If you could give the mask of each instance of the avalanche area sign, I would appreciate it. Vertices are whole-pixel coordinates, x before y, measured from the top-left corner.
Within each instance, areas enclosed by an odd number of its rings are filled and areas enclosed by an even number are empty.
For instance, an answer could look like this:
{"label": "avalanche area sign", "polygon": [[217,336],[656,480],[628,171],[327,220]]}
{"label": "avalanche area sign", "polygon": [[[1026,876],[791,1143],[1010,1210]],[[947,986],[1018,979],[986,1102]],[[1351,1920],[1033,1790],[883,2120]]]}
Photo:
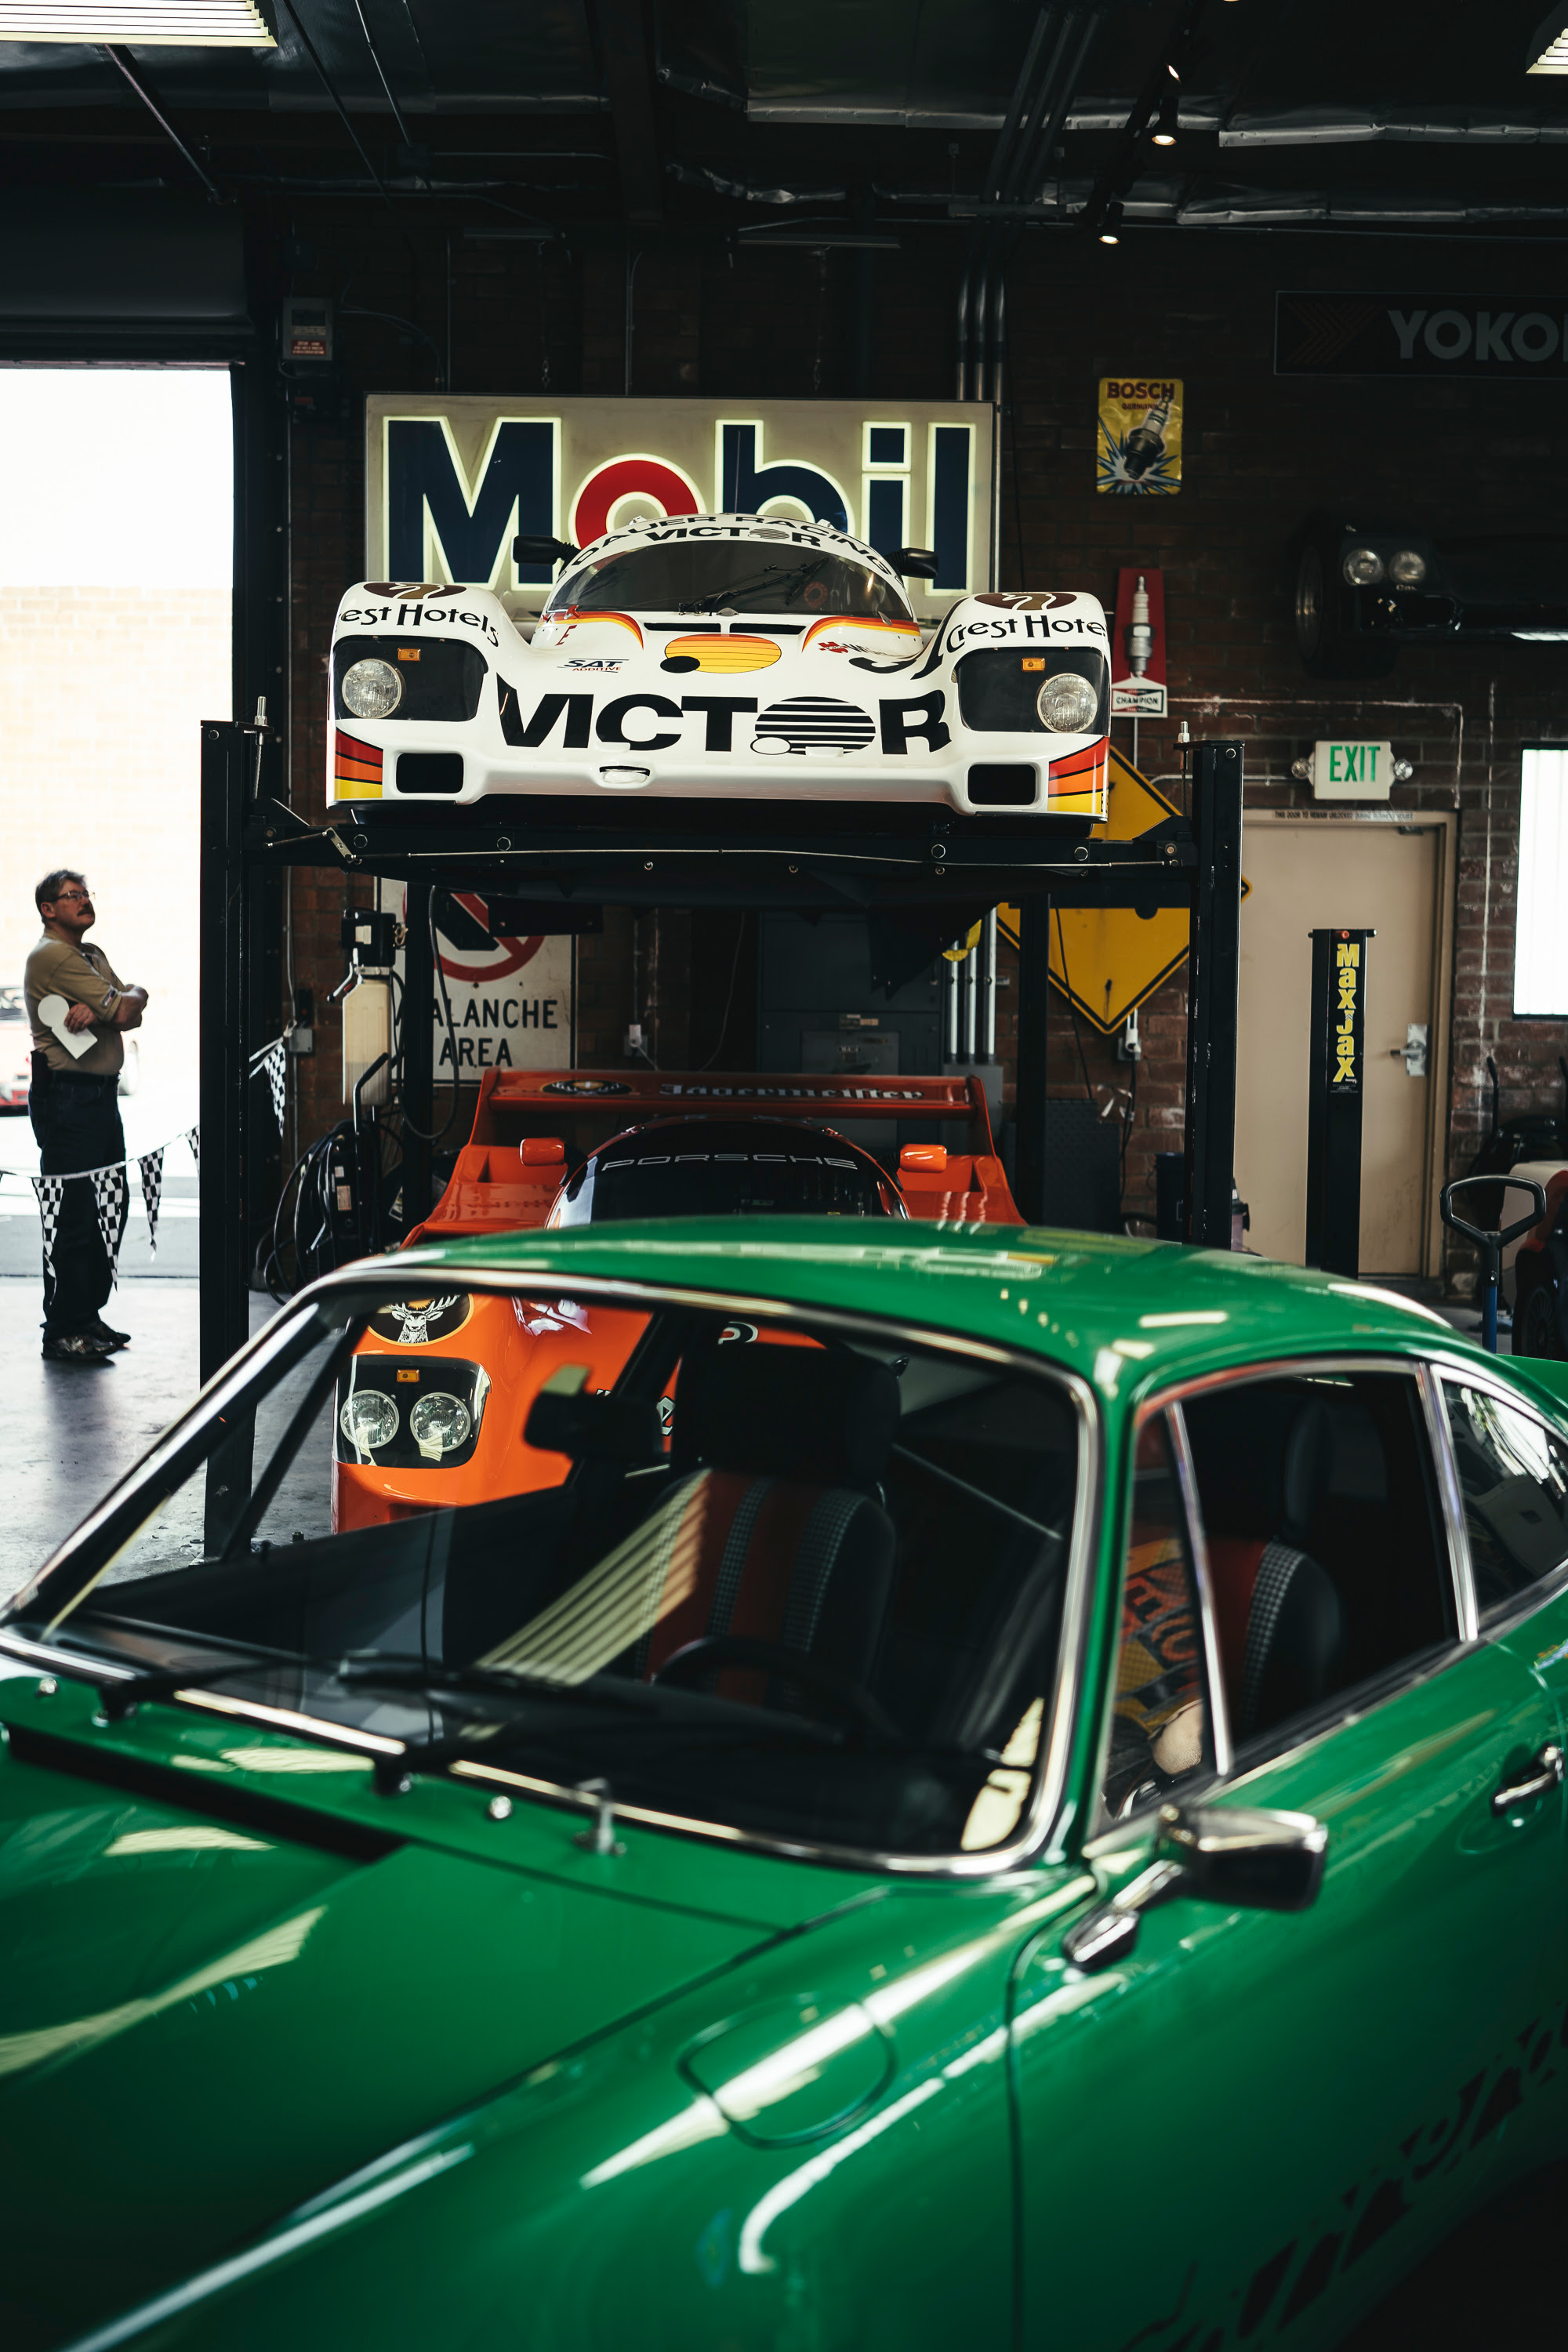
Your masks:
{"label": "avalanche area sign", "polygon": [[491,937],[484,899],[471,894],[438,892],[436,898],[437,940],[452,1020],[447,1033],[438,987],[433,1007],[436,1076],[450,1078],[455,1060],[459,1078],[475,1082],[487,1068],[535,1069],[573,1066],[573,939],[568,936]]}
{"label": "avalanche area sign", "polygon": [[[1146,919],[1131,908],[1076,909],[1052,908],[1048,967],[1053,980],[1080,1014],[1103,1034],[1113,1034],[1131,1013],[1180,969],[1189,951],[1190,918],[1183,908],[1158,908]],[[1112,747],[1110,751],[1108,812],[1103,838],[1119,841],[1131,840],[1181,812]],[[1016,947],[1018,940],[1018,909],[1004,905],[998,910],[1000,930]]]}

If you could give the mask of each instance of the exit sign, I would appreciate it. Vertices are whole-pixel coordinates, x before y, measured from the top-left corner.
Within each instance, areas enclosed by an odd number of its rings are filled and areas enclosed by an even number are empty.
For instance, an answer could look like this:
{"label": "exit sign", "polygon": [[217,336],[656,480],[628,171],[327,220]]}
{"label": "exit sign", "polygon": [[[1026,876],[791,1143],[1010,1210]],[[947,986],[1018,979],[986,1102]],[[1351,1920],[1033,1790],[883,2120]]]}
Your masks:
{"label": "exit sign", "polygon": [[1392,746],[1388,741],[1319,741],[1315,743],[1311,765],[1311,782],[1314,798],[1342,800],[1386,800],[1395,778]]}

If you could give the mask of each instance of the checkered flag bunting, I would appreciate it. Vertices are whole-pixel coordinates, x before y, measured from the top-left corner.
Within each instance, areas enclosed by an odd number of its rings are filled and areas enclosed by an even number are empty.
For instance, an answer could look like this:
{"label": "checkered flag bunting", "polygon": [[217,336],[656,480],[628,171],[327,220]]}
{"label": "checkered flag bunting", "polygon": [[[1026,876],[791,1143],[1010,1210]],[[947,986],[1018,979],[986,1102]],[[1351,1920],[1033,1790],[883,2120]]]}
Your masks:
{"label": "checkered flag bunting", "polygon": [[63,1206],[66,1179],[58,1175],[38,1175],[31,1179],[37,1199],[41,1221],[43,1257],[46,1278],[52,1281],[54,1269],[54,1248]]}
{"label": "checkered flag bunting", "polygon": [[110,1264],[111,1286],[117,1284],[119,1252],[128,1213],[129,1193],[125,1166],[121,1165],[87,1171],[92,1185],[100,1234]]}
{"label": "checkered flag bunting", "polygon": [[279,1036],[266,1055],[262,1066],[267,1072],[279,1137],[283,1135],[285,1128],[285,1086],[286,1049],[283,1038]]}
{"label": "checkered flag bunting", "polygon": [[163,1178],[163,1147],[141,1156],[138,1162],[142,1191],[149,1231],[150,1252],[155,1256],[157,1223],[160,1205]]}
{"label": "checkered flag bunting", "polygon": [[199,1127],[187,1131],[184,1139],[190,1150],[193,1160],[199,1167],[200,1156],[200,1142]]}

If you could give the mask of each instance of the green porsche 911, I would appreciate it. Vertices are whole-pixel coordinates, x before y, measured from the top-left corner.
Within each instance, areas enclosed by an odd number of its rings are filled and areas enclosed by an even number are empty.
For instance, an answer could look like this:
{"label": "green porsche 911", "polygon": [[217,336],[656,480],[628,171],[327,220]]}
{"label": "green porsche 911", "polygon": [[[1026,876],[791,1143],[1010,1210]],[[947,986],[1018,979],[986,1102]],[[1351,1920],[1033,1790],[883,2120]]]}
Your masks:
{"label": "green porsche 911", "polygon": [[[1482,1357],[1424,1308],[1352,1283],[1176,1247],[1022,1230],[926,1234],[777,1220],[601,1226],[412,1252],[319,1283],[258,1336],[51,1558],[0,1622],[0,2341],[8,2352],[946,2352],[970,2343],[1117,2352],[1331,2345],[1464,2212],[1568,2145],[1568,1919],[1563,1713],[1568,1696],[1568,1370]],[[334,1476],[400,1444],[405,1414],[424,1455],[470,1438],[516,1474],[467,1504],[390,1500],[384,1521],[334,1532]],[[431,1293],[510,1301],[519,1329],[552,1334],[550,1378],[519,1384],[416,1346]],[[597,1390],[560,1337],[608,1312],[636,1319],[624,1370]],[[415,1334],[355,1381],[375,1321]]]}

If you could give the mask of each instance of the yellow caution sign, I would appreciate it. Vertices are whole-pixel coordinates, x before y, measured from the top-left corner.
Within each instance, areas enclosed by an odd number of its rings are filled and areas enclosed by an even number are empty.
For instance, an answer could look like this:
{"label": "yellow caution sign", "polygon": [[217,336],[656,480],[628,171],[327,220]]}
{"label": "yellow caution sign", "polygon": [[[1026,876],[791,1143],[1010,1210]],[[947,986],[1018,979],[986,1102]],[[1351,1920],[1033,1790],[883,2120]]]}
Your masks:
{"label": "yellow caution sign", "polygon": [[[1114,1034],[1136,1009],[1180,968],[1189,950],[1190,917],[1184,908],[1159,908],[1146,920],[1129,907],[1093,909],[1052,908],[1048,964],[1052,978],[1084,1018],[1106,1034]],[[1132,840],[1180,812],[1112,746],[1110,756],[1108,815],[1101,837],[1114,841]],[[998,909],[1000,930],[1016,946],[1018,938],[1018,909],[1005,905]]]}

